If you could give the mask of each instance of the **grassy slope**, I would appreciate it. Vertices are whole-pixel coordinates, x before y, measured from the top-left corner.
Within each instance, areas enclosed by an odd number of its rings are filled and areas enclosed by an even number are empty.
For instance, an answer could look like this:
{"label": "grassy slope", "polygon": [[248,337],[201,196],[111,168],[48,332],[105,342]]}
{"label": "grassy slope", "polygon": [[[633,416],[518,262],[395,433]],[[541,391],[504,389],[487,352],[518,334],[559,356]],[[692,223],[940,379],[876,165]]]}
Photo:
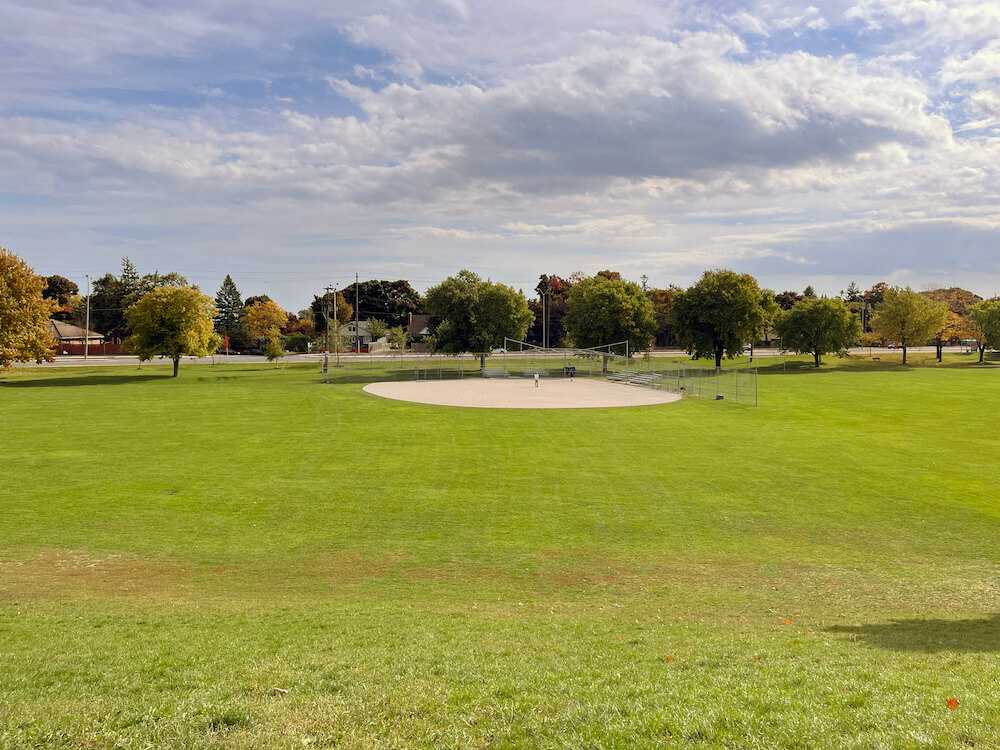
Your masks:
{"label": "grassy slope", "polygon": [[176,381],[159,368],[20,372],[0,378],[0,746],[218,746],[385,745],[627,747],[635,746],[869,748],[1000,746],[999,617],[996,480],[1000,451],[995,422],[1000,400],[996,370],[917,368],[840,361],[819,372],[798,369],[762,375],[760,409],[702,400],[625,410],[537,411],[462,410],[385,401],[361,393],[359,383],[319,385],[313,368],[183,367]]}

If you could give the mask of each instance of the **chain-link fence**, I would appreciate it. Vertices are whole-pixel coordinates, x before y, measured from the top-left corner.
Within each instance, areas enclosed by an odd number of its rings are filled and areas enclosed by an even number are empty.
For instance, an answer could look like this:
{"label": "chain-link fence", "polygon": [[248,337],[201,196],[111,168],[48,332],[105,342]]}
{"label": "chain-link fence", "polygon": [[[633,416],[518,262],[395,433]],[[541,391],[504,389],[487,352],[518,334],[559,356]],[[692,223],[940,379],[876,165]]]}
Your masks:
{"label": "chain-link fence", "polygon": [[484,370],[479,356],[461,355],[375,353],[346,360],[338,367],[333,363],[324,379],[336,382],[364,382],[394,380],[437,380],[476,377],[532,377],[536,373],[545,378],[594,377],[638,387],[645,387],[754,406],[758,405],[758,371],[753,368],[715,368],[693,365],[687,362],[664,362],[663,358],[629,358],[611,353],[569,349],[495,354],[486,358]]}

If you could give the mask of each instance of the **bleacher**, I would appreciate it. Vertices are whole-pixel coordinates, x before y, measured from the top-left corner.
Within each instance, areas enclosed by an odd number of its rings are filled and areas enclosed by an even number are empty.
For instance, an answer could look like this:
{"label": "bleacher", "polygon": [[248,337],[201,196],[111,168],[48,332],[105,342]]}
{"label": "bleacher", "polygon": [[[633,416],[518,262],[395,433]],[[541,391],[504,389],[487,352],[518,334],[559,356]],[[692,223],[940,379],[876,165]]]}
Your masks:
{"label": "bleacher", "polygon": [[639,372],[630,372],[617,372],[609,373],[605,376],[608,381],[640,386],[651,387],[659,387],[662,383],[662,375],[657,373]]}

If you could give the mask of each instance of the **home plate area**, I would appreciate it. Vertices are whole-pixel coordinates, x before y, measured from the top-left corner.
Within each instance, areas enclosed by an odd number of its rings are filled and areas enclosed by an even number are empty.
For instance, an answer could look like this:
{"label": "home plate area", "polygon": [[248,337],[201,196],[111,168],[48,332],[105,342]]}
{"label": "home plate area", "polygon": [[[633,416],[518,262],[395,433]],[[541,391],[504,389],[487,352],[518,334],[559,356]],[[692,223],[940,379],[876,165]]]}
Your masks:
{"label": "home plate area", "polygon": [[680,394],[628,385],[588,379],[542,379],[537,386],[532,378],[500,379],[474,377],[454,380],[379,382],[369,384],[362,388],[365,392],[390,399],[437,405],[483,408],[551,409],[619,407],[662,404],[681,400]]}

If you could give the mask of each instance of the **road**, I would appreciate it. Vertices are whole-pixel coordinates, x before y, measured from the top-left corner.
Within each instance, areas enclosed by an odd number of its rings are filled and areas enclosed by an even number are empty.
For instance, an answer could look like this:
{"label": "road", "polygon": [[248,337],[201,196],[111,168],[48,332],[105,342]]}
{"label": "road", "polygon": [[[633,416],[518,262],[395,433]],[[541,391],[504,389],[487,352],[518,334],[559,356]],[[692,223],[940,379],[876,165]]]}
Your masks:
{"label": "road", "polygon": [[[86,359],[81,355],[60,355],[51,363],[15,363],[14,367],[41,367],[45,368],[91,366],[137,366],[141,363],[135,356],[91,356]],[[263,355],[217,355],[203,358],[183,357],[181,364],[215,364],[222,363],[245,364],[262,364],[268,362]],[[396,355],[340,354],[341,361],[347,362],[358,361],[366,362],[383,360],[387,361]],[[323,354],[298,354],[290,353],[282,361],[296,363],[314,363],[319,367]],[[900,353],[900,350],[875,347],[851,348],[851,354],[875,355]],[[653,352],[656,358],[685,358],[687,354],[680,350],[661,350]],[[754,359],[765,359],[783,356],[780,351],[769,349],[755,349]],[[529,356],[562,359],[562,354],[508,353],[505,357],[514,359]],[[935,353],[934,346],[908,348],[909,353]],[[426,358],[428,354],[405,354],[406,359],[416,360]],[[944,347],[945,353],[960,353],[960,346]],[[169,364],[170,360],[160,358],[152,360],[149,364]],[[497,359],[504,355],[491,355]],[[636,358],[643,356],[639,353]]]}

